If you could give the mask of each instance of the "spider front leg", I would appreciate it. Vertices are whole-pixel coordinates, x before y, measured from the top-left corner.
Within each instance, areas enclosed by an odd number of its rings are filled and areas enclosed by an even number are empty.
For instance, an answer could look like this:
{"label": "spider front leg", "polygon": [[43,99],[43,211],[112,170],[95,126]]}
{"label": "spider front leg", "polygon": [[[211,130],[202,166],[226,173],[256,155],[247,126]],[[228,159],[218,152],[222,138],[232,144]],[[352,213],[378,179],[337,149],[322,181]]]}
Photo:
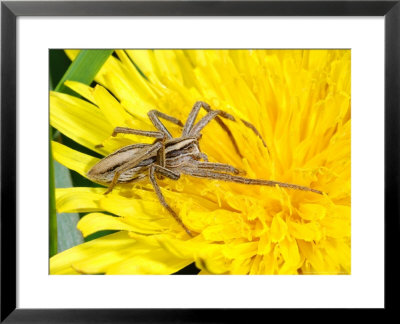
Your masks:
{"label": "spider front leg", "polygon": [[[111,136],[115,137],[118,134],[131,134],[138,135],[160,139],[164,138],[167,135],[162,132],[154,131],[146,131],[134,129],[126,127],[116,127],[113,132]],[[95,146],[96,148],[100,148],[103,147],[103,143]]]}
{"label": "spider front leg", "polygon": [[[239,156],[242,157],[239,148],[235,139],[234,138],[232,133],[228,127],[223,122],[220,117],[234,121],[237,121],[233,116],[226,112],[221,110],[212,110],[210,106],[206,103],[201,101],[197,101],[193,107],[185,124],[182,134],[184,136],[189,134],[194,135],[198,135],[203,128],[214,118],[225,132],[226,132]],[[269,153],[269,149],[261,135],[254,125],[247,121],[243,119],[241,119],[244,125],[249,128],[259,137],[262,142],[263,146],[267,148]],[[196,124],[194,124],[195,121],[201,108],[203,108],[209,113],[204,117]]]}
{"label": "spider front leg", "polygon": [[125,127],[116,127],[113,132],[111,136],[115,136],[118,134],[132,134],[150,137],[153,137],[159,139],[166,139],[166,138],[170,139],[173,137],[170,133],[160,120],[159,118],[162,118],[183,127],[183,125],[181,121],[171,116],[165,114],[156,110],[152,110],[147,113],[149,118],[153,124],[159,131],[146,131],[133,129]]}
{"label": "spider front leg", "polygon": [[174,180],[178,180],[180,178],[180,174],[172,171],[168,169],[155,164],[152,164],[149,170],[149,179],[161,204],[173,217],[181,226],[190,237],[194,237],[193,236],[189,229],[184,225],[182,221],[176,213],[167,203],[155,178],[155,173],[161,173],[162,175]]}
{"label": "spider front leg", "polygon": [[[201,108],[205,109],[207,113],[209,113],[213,111],[210,106],[206,103],[202,101],[197,101],[192,108],[192,109],[187,119],[183,129],[182,135],[188,135],[191,131],[194,125],[196,119],[198,115]],[[235,118],[231,115],[225,112],[220,110],[219,113],[221,117],[235,121]],[[221,124],[225,126],[222,121],[218,118],[215,119]]]}
{"label": "spider front leg", "polygon": [[182,122],[174,117],[168,115],[161,112],[157,110],[151,110],[148,112],[148,116],[151,121],[155,127],[166,135],[168,139],[172,139],[173,137],[172,136],[165,126],[161,121],[160,118],[162,118],[182,127],[184,126]]}
{"label": "spider front leg", "polygon": [[112,135],[114,137],[118,134],[131,134],[138,135],[160,139],[164,138],[165,134],[163,132],[153,131],[146,131],[133,129],[125,127],[116,127],[113,132]]}
{"label": "spider front leg", "polygon": [[[231,131],[218,116],[219,115],[224,118],[229,119],[235,122],[235,118],[231,115],[221,110],[212,110],[208,104],[201,101],[197,101],[194,105],[187,119],[182,132],[182,136],[186,136],[192,134],[199,135],[199,133],[214,117],[216,121],[220,126],[227,134],[231,141],[238,155],[242,157],[238,146],[235,140]],[[204,117],[195,125],[194,124],[197,117],[201,108],[203,108],[209,113]]]}

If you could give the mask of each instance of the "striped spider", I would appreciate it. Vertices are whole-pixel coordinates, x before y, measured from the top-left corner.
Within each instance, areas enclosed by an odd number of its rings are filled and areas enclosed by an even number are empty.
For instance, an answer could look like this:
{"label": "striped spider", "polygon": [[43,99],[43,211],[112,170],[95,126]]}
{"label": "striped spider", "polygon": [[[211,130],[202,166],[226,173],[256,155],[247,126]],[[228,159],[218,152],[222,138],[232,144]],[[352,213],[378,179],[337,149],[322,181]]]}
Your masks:
{"label": "striped spider", "polygon": [[[231,132],[223,122],[221,117],[229,120],[236,121],[233,116],[221,110],[212,110],[206,102],[198,101],[194,105],[185,123],[173,117],[156,110],[149,111],[148,117],[158,131],[145,131],[122,127],[116,127],[112,136],[122,133],[140,135],[155,138],[153,144],[134,144],[123,147],[104,158],[91,168],[87,174],[88,178],[96,182],[108,185],[107,193],[111,192],[117,183],[125,183],[139,181],[145,178],[149,179],[161,204],[183,228],[189,236],[193,236],[174,210],[169,206],[164,197],[157,182],[156,177],[160,179],[166,177],[177,181],[182,174],[203,178],[213,179],[250,185],[271,186],[276,186],[312,192],[322,195],[321,191],[298,185],[268,180],[247,178],[239,175],[239,170],[229,164],[209,162],[207,156],[199,149],[199,141],[202,129],[210,122],[215,119],[227,133],[237,152],[241,156],[236,142]],[[180,137],[174,138],[159,118],[161,118],[184,128]],[[267,147],[260,134],[254,126],[245,120],[240,120],[259,137],[265,147]],[[201,108],[205,109],[207,114],[196,123],[195,122]]]}

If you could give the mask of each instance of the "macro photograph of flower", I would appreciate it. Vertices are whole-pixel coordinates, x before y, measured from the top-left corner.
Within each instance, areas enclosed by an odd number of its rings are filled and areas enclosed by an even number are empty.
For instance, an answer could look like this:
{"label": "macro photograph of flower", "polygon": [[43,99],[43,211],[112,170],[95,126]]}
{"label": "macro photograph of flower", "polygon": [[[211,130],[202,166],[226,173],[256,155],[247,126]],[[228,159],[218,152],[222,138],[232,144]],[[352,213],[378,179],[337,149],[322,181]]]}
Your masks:
{"label": "macro photograph of flower", "polygon": [[294,49],[276,50],[241,49],[203,50],[103,49],[75,50],[49,50],[49,120],[50,201],[49,226],[49,274],[54,275],[167,275],[171,274],[214,275],[329,275],[351,274],[351,50]]}

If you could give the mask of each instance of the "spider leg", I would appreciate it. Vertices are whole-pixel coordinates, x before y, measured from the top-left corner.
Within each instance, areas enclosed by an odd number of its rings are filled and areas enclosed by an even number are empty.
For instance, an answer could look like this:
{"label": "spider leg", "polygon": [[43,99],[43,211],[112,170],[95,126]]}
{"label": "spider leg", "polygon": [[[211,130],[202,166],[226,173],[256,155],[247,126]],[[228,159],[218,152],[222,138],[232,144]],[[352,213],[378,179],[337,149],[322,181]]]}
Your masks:
{"label": "spider leg", "polygon": [[161,139],[165,137],[165,135],[163,132],[155,131],[146,131],[133,129],[125,127],[116,127],[113,132],[112,135],[112,136],[116,136],[116,135],[121,133],[126,134],[132,134],[145,136],[149,137],[153,137],[159,139]]}
{"label": "spider leg", "polygon": [[[113,132],[111,136],[115,137],[118,134],[132,134],[155,138],[160,139],[164,138],[167,135],[163,133],[155,131],[146,131],[133,129],[125,127],[116,127]],[[100,148],[104,147],[103,144],[99,144],[94,146],[96,147],[94,148]]]}
{"label": "spider leg", "polygon": [[[165,137],[161,142],[162,146],[161,147],[157,153],[156,164],[164,168],[165,168],[166,164],[166,160],[165,143],[165,139],[166,141]],[[160,171],[158,174],[158,179],[162,180],[164,177]]]}
{"label": "spider leg", "polygon": [[199,135],[202,129],[211,121],[215,118],[216,120],[217,116],[221,113],[221,110],[213,110],[209,112],[208,112],[206,116],[205,116],[193,126],[188,135],[191,136]]}
{"label": "spider leg", "polygon": [[173,117],[163,113],[157,110],[151,110],[148,112],[148,116],[151,121],[156,128],[160,131],[165,134],[168,139],[172,139],[173,137],[159,118],[162,118],[171,122],[179,126],[183,127],[183,123],[179,120]]}
{"label": "spider leg", "polygon": [[239,170],[232,166],[228,164],[219,163],[207,162],[200,162],[196,161],[194,162],[196,166],[196,167],[203,170],[207,170],[219,172],[228,172],[234,174],[239,174],[240,172]]}
{"label": "spider leg", "polygon": [[267,148],[269,155],[270,153],[269,149],[264,140],[259,132],[255,127],[255,126],[248,122],[242,119],[241,120],[245,126],[247,126],[249,128],[259,137],[263,144],[263,146]]}
{"label": "spider leg", "polygon": [[150,181],[161,204],[173,217],[182,227],[190,237],[194,237],[193,236],[189,229],[184,225],[182,221],[173,209],[167,204],[159,186],[155,178],[155,172],[160,173],[165,176],[175,180],[179,179],[180,175],[179,174],[174,172],[155,164],[154,164],[150,167],[149,174]]}
{"label": "spider leg", "polygon": [[132,160],[127,163],[125,163],[115,169],[115,172],[112,180],[107,190],[104,194],[106,195],[106,194],[110,193],[117,183],[119,178],[122,173],[136,166],[141,162],[155,155],[153,154],[158,151],[162,146],[162,143],[158,142],[148,147],[147,151],[137,158]]}
{"label": "spider leg", "polygon": [[194,134],[199,135],[199,131],[203,128],[214,118],[218,123],[222,129],[226,132],[232,143],[238,155],[242,157],[240,151],[231,131],[217,115],[235,121],[235,118],[231,115],[223,111],[219,110],[217,114],[213,113],[214,111],[210,107],[207,103],[201,101],[197,101],[194,105],[187,119],[182,132],[182,136],[186,136],[191,133],[194,126],[195,121],[201,108],[204,108],[208,113],[208,114],[212,113],[212,118],[206,116],[198,122],[205,125],[195,131]]}
{"label": "spider leg", "polygon": [[[194,124],[199,112],[201,108],[204,108],[208,113],[212,111],[211,107],[206,103],[202,101],[197,101],[192,108],[192,109],[187,119],[183,129],[182,135],[188,135],[193,127]],[[231,115],[225,112],[221,111],[220,114],[221,117],[229,119],[235,122],[235,118]],[[216,120],[220,120],[218,117]],[[223,125],[222,121],[221,122]]]}
{"label": "spider leg", "polygon": [[279,182],[275,181],[258,179],[252,179],[239,176],[235,175],[232,175],[224,173],[220,173],[213,171],[205,170],[190,168],[182,168],[181,172],[185,174],[197,177],[213,179],[239,183],[250,185],[254,185],[269,186],[274,187],[277,185],[280,187],[288,188],[297,190],[308,191],[312,192],[323,195],[321,191],[307,187],[293,184]]}
{"label": "spider leg", "polygon": [[[201,108],[204,108],[209,114],[213,111],[210,106],[206,103],[201,101],[197,101],[193,107],[188,117],[183,130],[182,136],[190,134],[198,135],[201,130],[214,118],[218,123],[222,129],[226,132],[239,156],[242,157],[237,144],[230,129],[224,124],[220,117],[222,117],[233,121],[237,121],[233,116],[222,110],[218,110],[218,114],[211,118],[206,116],[195,125],[195,121]],[[269,154],[269,149],[261,135],[254,125],[247,121],[243,119],[241,119],[244,125],[249,128],[259,137],[262,142],[263,146],[267,148]]]}
{"label": "spider leg", "polygon": [[121,172],[115,172],[114,176],[109,186],[108,187],[108,188],[104,194],[105,195],[109,194],[113,189],[117,183],[118,181],[118,179],[121,174]]}

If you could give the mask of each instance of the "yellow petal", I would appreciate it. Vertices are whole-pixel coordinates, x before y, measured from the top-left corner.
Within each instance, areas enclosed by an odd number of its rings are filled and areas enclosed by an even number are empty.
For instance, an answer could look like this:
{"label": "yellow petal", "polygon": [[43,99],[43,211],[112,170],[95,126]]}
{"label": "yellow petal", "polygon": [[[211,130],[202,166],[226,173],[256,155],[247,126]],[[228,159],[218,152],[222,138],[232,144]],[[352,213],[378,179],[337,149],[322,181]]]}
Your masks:
{"label": "yellow petal", "polygon": [[167,234],[164,234],[155,236],[155,238],[160,246],[167,250],[172,254],[179,258],[185,259],[189,258],[193,258],[197,253],[196,252],[208,244],[208,243],[203,240],[201,236],[196,236],[195,238],[185,241],[182,240]]}
{"label": "yellow petal", "polygon": [[71,61],[75,60],[75,59],[78,55],[80,51],[81,50],[74,50],[70,49],[72,50],[65,50],[65,52],[68,57]]}
{"label": "yellow petal", "polygon": [[257,254],[262,255],[269,254],[272,248],[271,239],[269,234],[265,233],[265,234],[261,236],[258,245],[258,250]]}
{"label": "yellow petal", "polygon": [[55,160],[68,168],[77,172],[85,177],[90,168],[97,163],[99,159],[71,149],[66,146],[52,140],[52,150],[53,156]]}
{"label": "yellow petal", "polygon": [[239,259],[241,258],[246,259],[250,259],[257,253],[258,243],[256,242],[246,242],[244,243],[234,243],[228,244],[224,247],[223,252],[225,256],[226,257],[230,259]]}
{"label": "yellow petal", "polygon": [[162,249],[154,249],[150,252],[134,256],[121,262],[115,264],[108,268],[106,274],[112,275],[135,274],[165,275],[174,273],[194,262],[190,259],[182,259],[174,257]]}
{"label": "yellow petal", "polygon": [[104,188],[84,188],[75,187],[71,188],[56,188],[56,206],[57,212],[62,213],[75,213],[97,211],[102,209],[99,205],[99,201],[103,196],[106,189]]}
{"label": "yellow petal", "polygon": [[179,254],[179,255],[170,250],[171,244],[179,244],[180,248],[183,243],[186,247],[201,244],[195,242],[198,238],[183,242],[175,237],[167,234],[153,235],[151,236],[130,232],[130,236],[142,245],[148,247],[150,252],[144,251],[127,260],[117,264],[108,270],[107,274],[128,274],[132,273],[143,274],[170,274],[177,271],[193,262],[193,254],[189,253],[185,255]]}
{"label": "yellow petal", "polygon": [[284,240],[279,243],[280,252],[285,262],[284,263],[279,272],[281,274],[297,274],[297,270],[301,265],[301,258],[298,247],[297,242],[294,238],[290,239],[287,236]]}
{"label": "yellow petal", "polygon": [[272,221],[271,228],[271,241],[274,242],[278,242],[282,240],[285,236],[287,232],[287,226],[285,222],[278,213],[277,215],[275,215]]}
{"label": "yellow petal", "polygon": [[310,242],[306,242],[299,239],[297,242],[301,252],[302,252],[306,259],[303,268],[304,268],[303,273],[306,274],[323,274],[327,275],[332,274],[337,274],[340,270],[340,265],[334,263],[330,260],[328,255],[326,255],[324,250],[319,248],[321,247],[317,244]]}
{"label": "yellow petal", "polygon": [[342,206],[338,205],[333,207],[327,217],[320,222],[323,227],[327,236],[337,238],[350,237],[351,233],[351,210],[350,206]]}
{"label": "yellow petal", "polygon": [[146,76],[147,77],[156,77],[158,74],[157,67],[155,63],[154,55],[154,51],[152,50],[125,50],[128,55],[135,63]]}
{"label": "yellow petal", "polygon": [[79,82],[77,81],[76,81],[69,80],[65,81],[64,85],[73,90],[80,95],[91,102],[95,104],[95,99],[93,95],[93,91],[94,89],[87,85]]}
{"label": "yellow petal", "polygon": [[232,262],[230,269],[230,274],[235,275],[244,275],[249,274],[250,270],[252,264],[251,259],[247,258],[235,258]]}
{"label": "yellow petal", "polygon": [[143,102],[146,102],[150,104],[156,104],[157,97],[155,93],[151,87],[148,81],[144,78],[142,76],[137,69],[132,63],[132,62],[126,53],[122,50],[115,50],[118,56],[123,64],[127,69],[126,75],[130,82],[130,84],[133,89],[135,94],[139,95]]}
{"label": "yellow petal", "polygon": [[[181,227],[174,219],[156,199],[156,197],[152,200],[140,199],[131,197],[127,198],[121,196],[117,194],[112,193],[101,198],[100,202],[100,206],[106,211],[123,217],[124,222],[130,225],[133,231],[140,233],[151,234],[163,232],[169,229],[175,229],[178,231],[182,231]],[[139,194],[143,191],[137,190],[138,194]]]}
{"label": "yellow petal", "polygon": [[135,239],[130,236],[127,232],[123,231],[112,234],[87,242],[58,254],[50,259],[50,274],[73,274],[77,273],[93,274],[170,274],[179,270],[194,261],[191,260],[184,260],[173,256],[165,250],[148,244],[147,240]]}
{"label": "yellow petal", "polygon": [[321,239],[322,235],[321,227],[320,227],[319,223],[315,222],[303,223],[299,223],[291,221],[288,222],[289,231],[291,235],[298,239],[301,239],[307,241],[317,241]]}
{"label": "yellow petal", "polygon": [[325,241],[323,245],[327,255],[331,258],[333,263],[339,265],[343,269],[338,272],[349,274],[351,274],[351,244],[345,240],[334,240],[330,239]]}
{"label": "yellow petal", "polygon": [[300,204],[299,213],[299,214],[303,219],[308,220],[316,220],[324,218],[327,212],[325,207],[321,205],[317,204]]}
{"label": "yellow petal", "polygon": [[175,51],[171,50],[163,50],[161,51],[155,51],[154,53],[157,64],[161,74],[162,78],[169,77],[176,78],[180,81],[182,81],[182,76],[177,58],[176,57]]}
{"label": "yellow petal", "polygon": [[[126,232],[118,232],[79,245],[55,255],[50,260],[50,274],[76,274],[77,272],[82,273],[105,273],[108,266],[129,256],[131,251],[135,248],[136,241],[130,237]],[[84,267],[74,267],[79,262],[85,263],[84,262],[92,263],[90,270],[84,271]]]}
{"label": "yellow petal", "polygon": [[83,236],[85,237],[99,231],[106,230],[123,230],[130,231],[135,229],[123,221],[121,217],[116,217],[100,213],[90,213],[81,218],[76,227],[81,231]]}
{"label": "yellow petal", "polygon": [[195,258],[195,263],[197,268],[213,274],[223,274],[230,270],[229,269],[231,261],[224,257],[221,251],[221,247],[215,244],[209,244],[197,252]]}
{"label": "yellow petal", "polygon": [[112,193],[102,197],[100,204],[103,209],[127,218],[143,219],[151,221],[155,221],[167,218],[167,214],[164,211],[163,207],[156,198],[155,193],[138,189],[134,190],[137,196],[129,197],[125,197],[121,195]]}
{"label": "yellow petal", "polygon": [[253,262],[252,262],[249,274],[251,275],[258,274],[262,274],[262,272],[260,270],[260,265],[262,258],[262,256],[261,255],[257,255],[253,260]]}
{"label": "yellow petal", "polygon": [[50,95],[50,121],[52,126],[53,126],[61,132],[78,143],[104,155],[107,154],[105,150],[100,148],[96,148],[96,145],[100,144],[103,140],[111,135],[113,130],[112,126],[107,121],[99,109],[93,105],[81,99],[61,93],[51,92]]}
{"label": "yellow petal", "polygon": [[93,92],[93,96],[97,104],[104,116],[112,127],[113,130],[116,127],[122,127],[127,125],[127,121],[130,117],[124,110],[120,104],[106,89],[101,86],[97,85]]}
{"label": "yellow petal", "polygon": [[277,264],[277,260],[272,253],[271,253],[263,256],[262,260],[260,261],[259,268],[259,272],[263,274],[276,274],[276,269],[278,268]]}

